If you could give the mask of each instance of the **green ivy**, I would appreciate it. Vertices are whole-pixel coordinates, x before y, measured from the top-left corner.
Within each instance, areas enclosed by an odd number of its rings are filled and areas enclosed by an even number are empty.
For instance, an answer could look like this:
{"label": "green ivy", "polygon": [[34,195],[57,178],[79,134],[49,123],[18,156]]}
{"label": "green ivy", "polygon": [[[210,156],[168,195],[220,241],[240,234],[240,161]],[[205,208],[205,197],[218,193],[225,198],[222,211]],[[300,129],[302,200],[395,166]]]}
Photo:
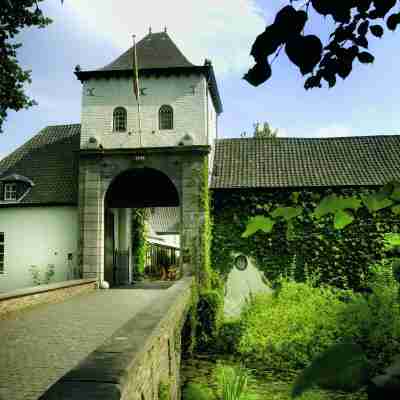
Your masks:
{"label": "green ivy", "polygon": [[[380,212],[371,212],[368,207],[359,205],[370,199],[377,198],[373,189],[348,188],[322,189],[294,191],[286,190],[262,190],[218,191],[213,194],[213,213],[212,264],[215,269],[226,276],[232,267],[232,254],[239,251],[255,258],[258,266],[269,280],[274,281],[280,276],[294,274],[295,279],[304,280],[305,270],[320,276],[320,283],[328,283],[341,287],[358,289],[364,286],[363,280],[367,273],[367,266],[382,259],[382,247],[384,235],[389,232],[400,232],[399,219],[388,205],[380,204]],[[333,212],[325,212],[329,208],[320,201],[327,198],[337,198],[340,206],[336,211],[351,213],[352,222],[339,230],[335,229],[334,222],[340,223],[340,212],[338,217]],[[272,220],[271,229],[248,236],[257,231],[257,227],[248,223],[253,217]],[[318,219],[313,214],[320,204]]]}
{"label": "green ivy", "polygon": [[147,247],[146,234],[147,236],[146,227],[146,209],[132,209],[132,253],[133,263],[135,270],[135,275],[143,275],[145,266],[146,258]]}

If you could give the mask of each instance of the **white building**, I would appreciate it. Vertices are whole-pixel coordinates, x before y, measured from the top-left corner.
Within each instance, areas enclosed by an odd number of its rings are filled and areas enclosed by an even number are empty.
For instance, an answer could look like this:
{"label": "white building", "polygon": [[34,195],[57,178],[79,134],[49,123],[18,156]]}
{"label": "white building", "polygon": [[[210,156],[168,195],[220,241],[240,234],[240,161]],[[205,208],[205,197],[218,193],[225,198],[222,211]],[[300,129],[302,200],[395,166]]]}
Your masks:
{"label": "white building", "polygon": [[[212,66],[208,60],[203,66],[196,66],[189,62],[172,41],[166,32],[150,33],[137,44],[137,56],[140,81],[140,117],[133,87],[133,47],[103,68],[93,71],[81,71],[78,67],[75,72],[82,85],[82,107],[81,124],[47,127],[0,162],[0,292],[33,285],[30,268],[33,264],[44,271],[48,265],[54,265],[55,273],[53,281],[61,281],[71,277],[70,271],[79,265],[92,263],[93,275],[98,273],[96,263],[101,264],[101,274],[111,276],[112,252],[116,249],[131,251],[129,242],[130,234],[130,207],[119,204],[108,204],[104,218],[104,232],[101,239],[93,239],[97,259],[90,251],[90,228],[83,228],[83,218],[88,227],[94,214],[85,214],[83,202],[92,195],[85,180],[90,173],[82,160],[82,154],[106,151],[109,157],[101,159],[112,169],[116,167],[114,161],[118,164],[121,152],[131,149],[165,149],[169,152],[183,146],[195,146],[206,149],[212,146],[217,136],[217,115],[223,111]],[[152,232],[152,240],[157,243],[179,245],[176,226],[174,232]],[[124,162],[129,164],[133,158],[140,163],[142,155],[132,157],[124,154]],[[181,178],[169,173],[167,165],[164,172],[176,183]],[[83,252],[82,242],[86,236],[86,246]],[[144,187],[152,182],[142,181]]]}

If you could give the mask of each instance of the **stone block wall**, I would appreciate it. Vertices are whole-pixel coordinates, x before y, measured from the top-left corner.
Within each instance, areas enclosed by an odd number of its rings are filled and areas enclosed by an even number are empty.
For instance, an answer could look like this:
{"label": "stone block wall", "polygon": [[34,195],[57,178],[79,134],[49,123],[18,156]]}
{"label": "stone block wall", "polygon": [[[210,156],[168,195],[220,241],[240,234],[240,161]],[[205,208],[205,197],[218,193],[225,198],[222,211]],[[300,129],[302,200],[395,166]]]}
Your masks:
{"label": "stone block wall", "polygon": [[112,337],[57,382],[45,393],[41,396],[40,400],[89,400],[155,400],[159,399],[160,384],[168,388],[169,400],[180,400],[180,385],[181,333],[184,321],[190,305],[193,279],[188,277],[182,279],[169,288],[161,303],[154,303],[146,310],[138,314],[126,324],[114,333]]}
{"label": "stone block wall", "polygon": [[41,304],[61,302],[72,296],[90,291],[96,289],[96,281],[89,279],[83,279],[79,280],[76,280],[27,288],[15,290],[15,291],[0,295],[0,319],[10,317],[17,311]]}

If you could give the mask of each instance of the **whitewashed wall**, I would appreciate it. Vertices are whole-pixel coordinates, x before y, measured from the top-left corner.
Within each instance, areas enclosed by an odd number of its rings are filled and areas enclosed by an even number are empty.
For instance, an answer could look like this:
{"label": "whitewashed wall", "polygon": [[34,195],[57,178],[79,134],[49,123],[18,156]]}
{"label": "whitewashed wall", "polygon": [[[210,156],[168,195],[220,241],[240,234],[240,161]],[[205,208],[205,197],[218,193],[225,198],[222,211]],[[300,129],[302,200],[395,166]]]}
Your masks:
{"label": "whitewashed wall", "polygon": [[[142,78],[139,85],[145,89],[146,96],[141,96],[142,146],[147,147],[176,146],[187,132],[192,136],[196,145],[207,145],[206,82],[204,76],[194,74],[189,76],[156,77]],[[127,78],[113,79],[92,79],[83,83],[82,94],[82,115],[81,148],[86,148],[89,138],[93,136],[98,138],[104,148],[134,148],[139,147],[137,104],[133,91],[132,80]],[[174,130],[158,130],[158,113],[159,107],[164,104],[170,104],[174,111]],[[126,107],[127,113],[127,132],[113,132],[113,109],[118,106]]]}
{"label": "whitewashed wall", "polygon": [[6,292],[14,289],[33,286],[32,276],[29,270],[30,265],[35,265],[43,269],[49,264],[55,264],[55,274],[51,282],[63,281],[67,279],[68,259],[68,253],[72,253],[74,266],[77,260],[78,230],[78,212],[77,207],[70,206],[64,207],[43,207],[18,207],[0,208],[0,232],[5,232],[5,273],[0,275],[0,292]]}

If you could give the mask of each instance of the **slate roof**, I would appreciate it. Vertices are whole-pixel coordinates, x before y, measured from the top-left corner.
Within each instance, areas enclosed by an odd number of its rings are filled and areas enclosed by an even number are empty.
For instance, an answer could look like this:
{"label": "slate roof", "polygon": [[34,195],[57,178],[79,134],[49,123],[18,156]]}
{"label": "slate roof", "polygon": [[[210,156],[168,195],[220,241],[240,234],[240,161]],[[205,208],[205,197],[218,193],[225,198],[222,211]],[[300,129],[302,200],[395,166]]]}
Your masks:
{"label": "slate roof", "polygon": [[161,234],[175,233],[179,233],[179,207],[157,207],[152,210],[149,217],[149,221],[152,228],[156,233]]}
{"label": "slate roof", "polygon": [[[217,113],[220,114],[223,110],[222,104],[213,68],[209,62],[201,66],[192,64],[183,54],[178,48],[166,32],[160,32],[148,34],[136,44],[139,76],[159,75],[184,74],[192,73],[203,74],[207,79],[212,99]],[[107,78],[113,76],[133,77],[133,46],[112,62],[101,68],[89,71],[76,71],[75,73],[79,80],[84,81],[93,78]]]}
{"label": "slate roof", "polygon": [[[312,138],[288,138],[266,139],[245,138],[241,139],[221,139],[217,141],[211,186],[214,189],[312,187],[345,186],[379,186],[393,179],[400,179],[400,135],[388,136],[372,136],[316,139]],[[0,179],[15,174],[28,178],[35,184],[30,191],[22,200],[20,204],[77,204],[78,196],[78,154],[80,143],[80,124],[48,126],[0,162]],[[171,208],[163,211],[154,217],[155,230],[161,232],[173,229],[178,220],[178,214]]]}
{"label": "slate roof", "polygon": [[5,177],[14,174],[21,175],[33,181],[34,185],[31,190],[22,200],[19,204],[77,204],[78,194],[78,153],[80,145],[80,124],[64,125],[46,127],[30,140],[0,161],[0,177]]}
{"label": "slate roof", "polygon": [[400,179],[400,135],[386,136],[386,135],[375,136],[322,138],[291,138],[261,139],[255,138],[223,139],[217,141],[211,188],[218,189],[249,188],[321,187],[328,186],[374,186],[383,184],[394,179]]}
{"label": "slate roof", "polygon": [[[152,33],[147,35],[136,44],[138,65],[138,69],[145,68],[160,68],[183,67],[190,67],[194,66],[183,54],[174,43],[166,32],[161,32],[157,33]],[[132,47],[111,63],[99,69],[103,71],[118,70],[123,70],[132,69],[133,61],[133,45]]]}

